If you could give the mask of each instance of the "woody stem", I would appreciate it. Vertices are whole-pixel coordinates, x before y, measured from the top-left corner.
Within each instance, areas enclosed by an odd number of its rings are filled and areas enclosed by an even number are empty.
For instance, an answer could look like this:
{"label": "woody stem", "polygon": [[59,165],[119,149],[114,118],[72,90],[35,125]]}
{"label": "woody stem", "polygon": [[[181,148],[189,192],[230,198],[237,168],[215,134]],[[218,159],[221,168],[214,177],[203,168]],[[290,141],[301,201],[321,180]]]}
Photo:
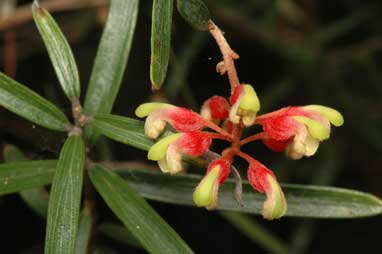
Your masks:
{"label": "woody stem", "polygon": [[239,58],[239,55],[232,50],[225,38],[222,31],[219,28],[214,22],[210,20],[208,25],[209,31],[216,41],[218,45],[223,56],[224,63],[228,76],[231,87],[231,95],[233,92],[234,88],[235,88],[240,85],[239,78],[238,78],[234,62],[234,60]]}

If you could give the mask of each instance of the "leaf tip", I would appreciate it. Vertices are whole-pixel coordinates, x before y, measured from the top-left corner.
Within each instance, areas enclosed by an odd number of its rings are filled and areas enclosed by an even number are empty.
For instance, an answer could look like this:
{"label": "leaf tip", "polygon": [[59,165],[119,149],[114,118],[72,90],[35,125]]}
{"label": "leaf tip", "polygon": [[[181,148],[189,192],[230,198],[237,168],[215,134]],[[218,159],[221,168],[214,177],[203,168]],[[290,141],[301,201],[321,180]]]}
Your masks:
{"label": "leaf tip", "polygon": [[32,10],[41,15],[41,16],[45,15],[44,10],[41,6],[38,0],[34,0],[32,6]]}

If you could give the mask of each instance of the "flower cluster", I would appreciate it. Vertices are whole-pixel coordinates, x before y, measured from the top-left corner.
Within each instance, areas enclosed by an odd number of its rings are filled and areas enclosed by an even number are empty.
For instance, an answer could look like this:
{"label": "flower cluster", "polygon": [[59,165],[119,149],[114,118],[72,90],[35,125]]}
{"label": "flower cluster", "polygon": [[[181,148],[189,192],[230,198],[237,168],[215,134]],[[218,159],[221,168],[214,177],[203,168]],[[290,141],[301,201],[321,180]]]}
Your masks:
{"label": "flower cluster", "polygon": [[[152,139],[157,139],[163,132],[168,122],[178,133],[165,136],[152,146],[148,153],[148,159],[156,161],[163,172],[173,174],[183,171],[182,156],[200,156],[207,153],[214,138],[229,142],[230,146],[221,152],[219,156],[210,162],[206,174],[196,188],[193,195],[194,203],[198,206],[213,210],[218,204],[218,194],[219,186],[223,184],[232,170],[232,164],[235,157],[239,157],[248,162],[247,177],[253,188],[267,196],[263,206],[262,213],[265,219],[273,219],[282,217],[287,212],[287,204],[282,190],[273,172],[253,157],[241,151],[241,147],[248,143],[259,140],[273,151],[285,151],[287,156],[293,159],[297,159],[315,154],[321,141],[328,139],[330,134],[330,125],[341,126],[344,120],[341,114],[334,109],[319,105],[299,106],[287,107],[267,114],[257,115],[260,110],[260,101],[253,87],[249,84],[240,83],[235,69],[234,60],[238,59],[239,55],[231,49],[222,32],[213,22],[209,21],[208,27],[209,31],[216,41],[223,56],[223,61],[217,64],[217,71],[222,75],[227,74],[231,88],[231,94],[229,98],[214,96],[205,101],[202,106],[200,114],[187,109],[163,103],[146,103],[139,106],[136,110],[136,115],[141,118],[146,117],[145,128],[145,134]],[[264,131],[242,139],[243,128],[260,125]]]}
{"label": "flower cluster", "polygon": [[[229,99],[219,96],[214,96],[205,101],[199,114],[188,109],[163,103],[146,103],[139,106],[136,110],[137,117],[146,117],[145,128],[145,134],[152,139],[157,139],[163,132],[167,123],[175,129],[177,133],[168,135],[162,138],[151,147],[148,153],[148,159],[156,161],[163,172],[173,174],[183,171],[182,156],[200,156],[207,152],[213,140],[218,139],[228,141],[231,145],[221,153],[221,157],[210,162],[206,174],[194,191],[193,199],[197,206],[213,209],[218,205],[218,190],[220,185],[224,183],[230,173],[234,157],[240,157],[248,162],[247,177],[253,188],[266,195],[266,200],[263,205],[263,217],[269,219],[280,218],[287,212],[287,205],[284,195],[275,175],[264,165],[249,155],[240,150],[241,146],[256,140],[260,140],[273,151],[285,151],[288,157],[299,159],[304,156],[311,156],[316,152],[320,142],[328,138],[330,134],[330,125],[339,126],[343,124],[342,115],[337,111],[327,107],[316,105],[287,107],[267,114],[256,116],[260,108],[260,103],[254,88],[248,84],[241,84],[235,88]],[[261,125],[264,131],[241,140],[242,129],[254,125]]]}

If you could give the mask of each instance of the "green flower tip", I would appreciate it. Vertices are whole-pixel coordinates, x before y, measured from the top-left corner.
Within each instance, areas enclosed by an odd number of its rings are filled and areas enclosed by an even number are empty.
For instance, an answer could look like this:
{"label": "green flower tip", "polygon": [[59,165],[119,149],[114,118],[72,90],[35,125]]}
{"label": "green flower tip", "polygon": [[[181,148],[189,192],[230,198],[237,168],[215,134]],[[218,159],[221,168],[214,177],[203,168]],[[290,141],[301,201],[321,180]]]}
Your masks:
{"label": "green flower tip", "polygon": [[215,208],[217,204],[217,191],[219,186],[218,183],[218,179],[220,172],[220,168],[219,166],[215,166],[202,180],[197,187],[194,192],[193,197],[194,203],[199,207],[205,207],[210,210]]}
{"label": "green flower tip", "polygon": [[244,85],[244,95],[240,102],[240,108],[244,110],[252,111],[257,112],[260,110],[260,102],[256,93],[253,87],[252,86],[247,84],[248,85]]}
{"label": "green flower tip", "polygon": [[267,200],[264,202],[263,209],[262,213],[264,218],[269,220],[278,219],[285,215],[287,211],[287,204],[284,195],[280,186],[274,177],[268,174],[267,178],[269,185],[270,189],[266,191],[267,196]]}
{"label": "green flower tip", "polygon": [[341,113],[336,110],[329,107],[318,105],[309,105],[304,107],[307,109],[312,110],[320,113],[326,117],[334,126],[342,126],[344,123],[344,119]]}
{"label": "green flower tip", "polygon": [[135,115],[138,117],[142,118],[147,116],[154,111],[161,108],[172,107],[173,107],[173,105],[165,103],[153,102],[149,103],[146,103],[139,105],[135,111]]}
{"label": "green flower tip", "polygon": [[316,139],[320,140],[320,141],[328,139],[330,135],[330,130],[320,123],[319,122],[309,118],[302,116],[294,116],[294,119],[299,122],[305,124],[308,128],[308,130],[311,136]]}
{"label": "green flower tip", "polygon": [[149,160],[158,161],[164,158],[166,155],[167,150],[168,146],[182,135],[181,133],[177,133],[167,136],[160,140],[152,146],[151,147],[148,152],[148,154],[147,156]]}

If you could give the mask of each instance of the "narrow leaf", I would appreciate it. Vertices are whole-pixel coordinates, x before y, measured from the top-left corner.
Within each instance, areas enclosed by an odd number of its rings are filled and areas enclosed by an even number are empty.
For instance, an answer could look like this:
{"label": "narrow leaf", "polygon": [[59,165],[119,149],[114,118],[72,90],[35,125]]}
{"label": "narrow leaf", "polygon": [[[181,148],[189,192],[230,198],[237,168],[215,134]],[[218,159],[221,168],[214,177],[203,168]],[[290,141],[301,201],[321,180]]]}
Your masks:
{"label": "narrow leaf", "polygon": [[0,194],[6,194],[18,192],[22,190],[38,187],[51,183],[56,167],[57,161],[49,160],[44,161],[34,161],[20,162],[6,163],[0,164]]}
{"label": "narrow leaf", "polygon": [[112,0],[106,24],[103,33],[94,64],[85,100],[84,108],[87,114],[94,115],[97,113],[109,113],[113,106],[115,100],[118,93],[130,51],[136,23],[138,10],[138,0]]}
{"label": "narrow leaf", "polygon": [[32,6],[33,18],[47,49],[50,58],[59,81],[67,97],[71,99],[75,97],[79,98],[80,94],[80,84],[77,66],[71,49],[64,35],[55,21],[46,9],[40,7],[36,0]]}
{"label": "narrow leaf", "polygon": [[117,175],[96,164],[90,171],[90,177],[95,187],[107,204],[111,209],[130,231],[150,253],[160,254],[177,253],[194,253],[187,245],[177,234],[151,207],[146,201],[130,188],[126,181],[125,181]]}
{"label": "narrow leaf", "polygon": [[203,1],[204,0],[177,0],[177,7],[178,11],[185,20],[193,27],[198,30],[205,31],[209,30],[208,29],[208,24],[211,18],[210,15],[208,8]]}
{"label": "narrow leaf", "polygon": [[91,237],[91,230],[93,222],[93,219],[90,207],[86,206],[85,206],[81,213],[79,225],[77,238],[76,245],[76,249],[75,253],[78,254],[87,254],[88,244],[89,246],[89,241]]}
{"label": "narrow leaf", "polygon": [[66,131],[66,127],[68,123],[66,116],[53,104],[36,93],[0,72],[0,105],[18,115],[46,128],[61,131]]}
{"label": "narrow leaf", "polygon": [[173,4],[173,0],[169,0],[165,1],[161,0],[153,0],[152,15],[151,40],[151,55],[150,76],[152,85],[156,89],[160,89],[166,77],[170,53],[171,43],[171,28],[172,22]]}
{"label": "narrow leaf", "polygon": [[142,246],[127,228],[117,224],[107,223],[105,223],[98,226],[98,231],[102,233],[108,237],[116,241],[130,245],[138,248],[142,248]]}
{"label": "narrow leaf", "polygon": [[97,115],[94,120],[91,124],[98,132],[112,139],[137,148],[144,150],[148,150],[154,142],[146,137],[144,133],[143,126],[145,125],[141,121],[134,119],[116,115],[108,115]]}
{"label": "narrow leaf", "polygon": [[81,136],[70,136],[65,143],[61,151],[56,172],[53,179],[49,202],[47,225],[45,244],[45,254],[71,254],[75,253],[76,241],[78,226],[83,175],[83,171],[85,156],[85,147]]}
{"label": "narrow leaf", "polygon": [[[365,217],[380,214],[382,213],[382,201],[378,198],[369,194],[357,191],[339,188],[308,185],[284,184],[282,186],[288,205],[288,211],[286,216],[306,217],[317,218],[348,218]],[[190,174],[181,174],[169,177],[169,176],[159,172],[140,170],[123,170],[118,172],[122,174],[129,184],[132,187],[143,196],[149,199],[165,202],[184,205],[193,205],[192,196],[194,189],[201,180],[201,176]],[[254,190],[247,181],[243,181],[243,207],[239,206],[234,198],[235,182],[229,178],[219,190],[219,199],[218,210],[226,210],[237,211],[256,214],[261,214],[262,204],[264,200],[264,195],[259,193]]]}
{"label": "narrow leaf", "polygon": [[[34,211],[42,217],[46,217],[47,210],[48,206],[48,201],[49,197],[47,192],[42,186],[37,188],[29,189],[20,191],[19,193],[21,197],[28,206]],[[26,161],[27,159],[21,151],[16,147],[12,145],[6,145],[3,154],[5,162],[11,162]]]}

